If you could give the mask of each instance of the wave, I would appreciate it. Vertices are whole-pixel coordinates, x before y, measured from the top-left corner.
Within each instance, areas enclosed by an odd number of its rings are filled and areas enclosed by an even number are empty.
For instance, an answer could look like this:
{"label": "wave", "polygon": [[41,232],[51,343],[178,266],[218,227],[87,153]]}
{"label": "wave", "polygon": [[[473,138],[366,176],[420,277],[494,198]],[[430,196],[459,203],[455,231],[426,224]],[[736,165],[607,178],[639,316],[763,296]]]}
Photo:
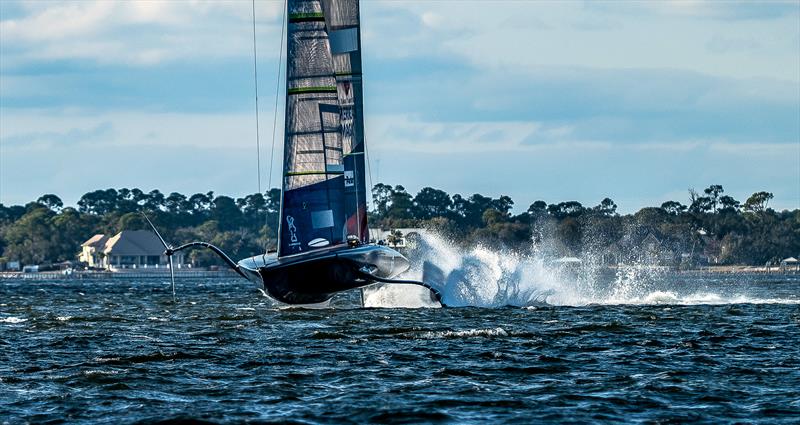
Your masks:
{"label": "wave", "polygon": [[[720,284],[708,289],[693,282],[678,281],[666,269],[643,261],[610,269],[593,256],[563,261],[534,247],[530,255],[478,246],[464,252],[458,250],[453,243],[438,235],[428,233],[420,237],[409,256],[413,266],[402,278],[421,280],[424,262],[433,264],[440,269],[444,278],[441,282],[431,282],[440,290],[444,302],[451,307],[486,307],[554,305],[559,306],[610,305],[676,305],[765,303],[780,304],[800,304],[800,299],[793,297],[786,298],[754,295],[746,290],[734,293]],[[364,289],[364,305],[368,307],[401,307],[414,308],[438,306],[427,289],[412,285],[378,285]]]}

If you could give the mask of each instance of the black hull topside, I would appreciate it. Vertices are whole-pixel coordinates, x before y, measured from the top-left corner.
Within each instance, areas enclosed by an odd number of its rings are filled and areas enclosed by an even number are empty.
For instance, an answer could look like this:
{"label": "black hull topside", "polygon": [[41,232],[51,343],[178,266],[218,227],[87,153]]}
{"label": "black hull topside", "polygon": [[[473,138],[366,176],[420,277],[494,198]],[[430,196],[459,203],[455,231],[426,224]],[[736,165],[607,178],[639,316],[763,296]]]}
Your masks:
{"label": "black hull topside", "polygon": [[302,255],[279,258],[267,256],[257,256],[240,261],[239,266],[250,280],[261,283],[265,291],[270,297],[287,304],[316,304],[328,301],[337,293],[362,287],[394,277],[408,269],[409,263],[402,255],[387,247],[378,245],[365,245],[354,247],[343,245]]}

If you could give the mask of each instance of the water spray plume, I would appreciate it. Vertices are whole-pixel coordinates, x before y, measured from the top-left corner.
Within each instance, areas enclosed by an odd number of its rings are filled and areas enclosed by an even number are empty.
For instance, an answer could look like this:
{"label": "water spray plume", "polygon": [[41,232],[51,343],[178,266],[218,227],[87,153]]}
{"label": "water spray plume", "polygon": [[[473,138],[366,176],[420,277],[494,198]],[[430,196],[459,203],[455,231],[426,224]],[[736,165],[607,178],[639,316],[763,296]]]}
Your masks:
{"label": "water spray plume", "polygon": [[[416,246],[407,253],[413,267],[402,278],[421,279],[425,263],[436,264],[443,276],[442,282],[435,282],[444,302],[451,307],[485,307],[557,305],[567,306],[638,304],[715,304],[777,301],[755,298],[743,293],[727,293],[719,288],[710,291],[700,286],[686,286],[678,273],[669,273],[665,267],[659,266],[652,256],[637,248],[627,256],[629,263],[609,266],[602,259],[603,250],[586,248],[579,260],[559,261],[559,241],[545,237],[532,246],[528,253],[477,246],[464,250],[450,240],[437,234],[425,233],[416,242]],[[438,307],[423,287],[389,285],[372,287],[364,291],[364,305],[370,307]]]}

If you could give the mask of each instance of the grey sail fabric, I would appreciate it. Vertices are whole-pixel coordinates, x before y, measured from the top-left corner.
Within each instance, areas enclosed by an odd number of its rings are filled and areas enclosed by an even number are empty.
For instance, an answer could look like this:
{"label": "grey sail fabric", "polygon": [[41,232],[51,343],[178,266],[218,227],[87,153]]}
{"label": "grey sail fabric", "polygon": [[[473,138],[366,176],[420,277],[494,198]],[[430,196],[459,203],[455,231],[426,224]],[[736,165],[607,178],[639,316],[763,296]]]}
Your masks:
{"label": "grey sail fabric", "polygon": [[326,164],[341,164],[341,145],[339,135],[339,117],[335,78],[326,27],[319,1],[299,0],[289,0],[288,5],[287,76],[285,158],[285,189],[290,190],[319,182],[331,177],[326,171]]}
{"label": "grey sail fabric", "polygon": [[363,149],[363,128],[361,80],[360,33],[358,22],[358,2],[353,0],[288,0],[287,77],[283,188],[280,229],[279,256],[295,255],[343,243],[351,236],[366,242],[366,206]]}
{"label": "grey sail fabric", "polygon": [[347,234],[356,237],[363,242],[368,242],[368,235],[366,215],[366,184],[364,124],[359,2],[358,0],[321,0],[329,36],[340,109],[341,141],[343,152],[345,195],[344,205],[347,222],[345,226]]}

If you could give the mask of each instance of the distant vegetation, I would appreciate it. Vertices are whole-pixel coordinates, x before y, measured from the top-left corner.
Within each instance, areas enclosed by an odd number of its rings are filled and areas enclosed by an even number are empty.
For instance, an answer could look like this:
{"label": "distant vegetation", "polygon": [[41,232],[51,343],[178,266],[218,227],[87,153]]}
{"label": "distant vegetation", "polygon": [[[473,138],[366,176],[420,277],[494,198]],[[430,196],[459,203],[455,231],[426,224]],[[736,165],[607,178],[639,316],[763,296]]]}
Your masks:
{"label": "distant vegetation", "polygon": [[[545,245],[557,255],[580,256],[589,254],[605,264],[645,260],[667,265],[689,267],[704,263],[761,265],[800,254],[800,210],[777,212],[767,207],[773,195],[767,192],[755,193],[742,203],[725,194],[721,185],[713,185],[700,192],[690,190],[687,204],[671,201],[627,215],[618,215],[616,204],[608,197],[595,206],[587,207],[574,200],[550,204],[539,199],[520,214],[513,215],[514,200],[507,196],[492,198],[477,194],[466,197],[427,187],[412,196],[401,186],[378,184],[373,189],[373,209],[370,213],[370,227],[394,228],[423,227],[434,230],[465,246],[477,244],[526,252]],[[198,240],[210,241],[238,259],[275,246],[280,190],[272,189],[266,195],[256,194],[237,199],[208,192],[188,196],[177,193],[165,195],[157,190],[146,193],[138,189],[108,189],[87,193],[78,202],[77,208],[65,207],[57,195],[47,194],[24,206],[0,206],[0,261],[19,261],[30,264],[75,260],[82,242],[97,233],[114,234],[120,231],[148,228],[138,211],[145,211],[170,242],[177,243]],[[195,250],[188,256],[197,266],[216,264],[217,260],[210,252]]]}

